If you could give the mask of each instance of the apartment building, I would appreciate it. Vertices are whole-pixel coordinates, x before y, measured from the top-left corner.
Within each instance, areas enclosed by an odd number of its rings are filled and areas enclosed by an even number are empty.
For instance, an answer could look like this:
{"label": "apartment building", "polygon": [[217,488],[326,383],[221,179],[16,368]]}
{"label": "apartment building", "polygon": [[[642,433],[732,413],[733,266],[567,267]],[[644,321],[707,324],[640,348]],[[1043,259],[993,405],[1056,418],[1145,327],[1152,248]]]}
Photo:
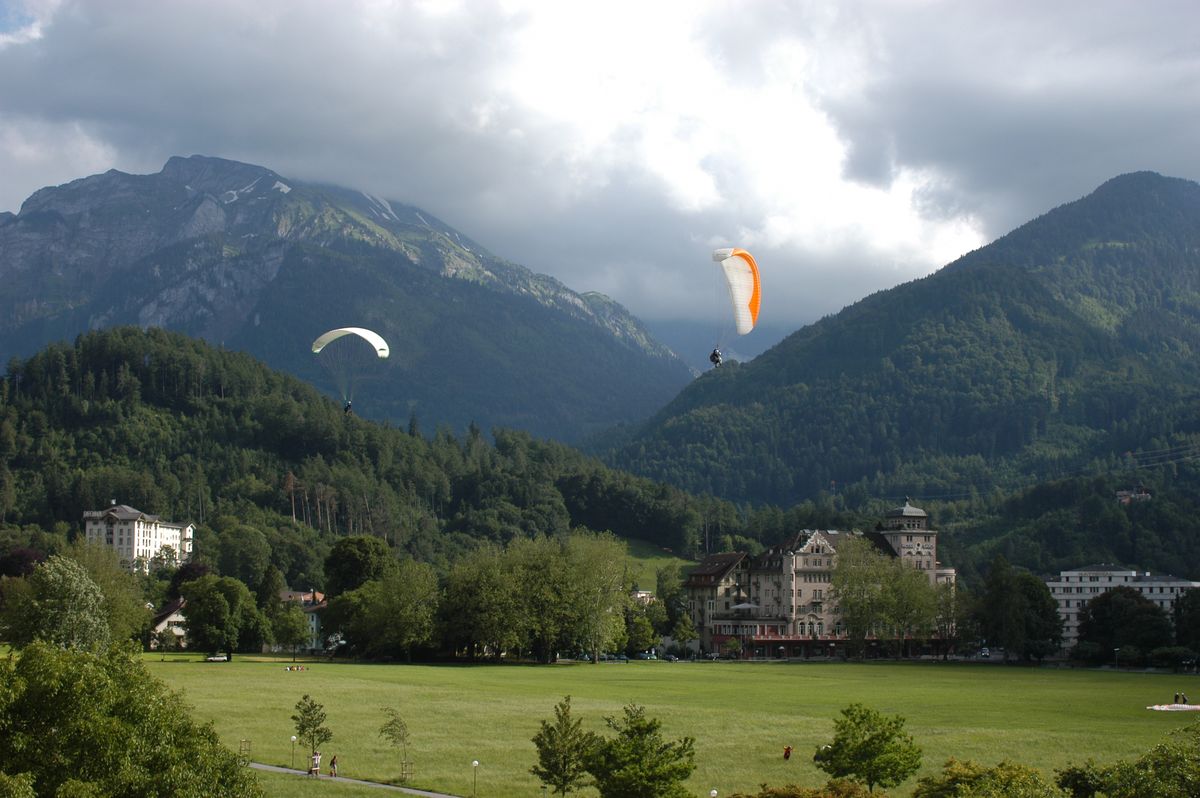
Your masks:
{"label": "apartment building", "polygon": [[1059,615],[1063,622],[1063,648],[1069,650],[1078,643],[1080,616],[1086,603],[1098,595],[1118,586],[1131,587],[1172,616],[1175,600],[1187,590],[1200,587],[1200,583],[1168,575],[1159,575],[1110,564],[1100,564],[1061,572],[1057,577],[1045,580],[1057,605]]}

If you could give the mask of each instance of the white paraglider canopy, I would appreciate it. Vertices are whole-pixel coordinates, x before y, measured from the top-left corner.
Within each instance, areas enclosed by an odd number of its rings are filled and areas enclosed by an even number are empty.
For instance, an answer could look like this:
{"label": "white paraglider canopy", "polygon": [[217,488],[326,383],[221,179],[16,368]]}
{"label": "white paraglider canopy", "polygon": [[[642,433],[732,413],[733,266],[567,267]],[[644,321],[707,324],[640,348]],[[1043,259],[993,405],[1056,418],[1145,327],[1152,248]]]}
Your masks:
{"label": "white paraglider canopy", "polygon": [[357,327],[344,327],[331,330],[320,335],[312,344],[312,352],[317,355],[331,342],[348,335],[355,335],[364,339],[373,346],[379,358],[387,358],[391,352],[387,343],[378,333],[368,329]]}
{"label": "white paraglider canopy", "polygon": [[317,337],[312,344],[312,351],[317,360],[332,375],[343,400],[347,405],[347,412],[354,394],[354,390],[359,378],[379,371],[379,361],[389,357],[390,347],[380,334],[368,329],[359,327],[342,327],[330,330]]}
{"label": "white paraglider canopy", "polygon": [[738,248],[723,248],[714,250],[712,259],[719,264],[724,275],[733,309],[734,319],[738,335],[744,335],[752,331],[757,321],[761,297],[761,288],[757,264],[749,252]]}

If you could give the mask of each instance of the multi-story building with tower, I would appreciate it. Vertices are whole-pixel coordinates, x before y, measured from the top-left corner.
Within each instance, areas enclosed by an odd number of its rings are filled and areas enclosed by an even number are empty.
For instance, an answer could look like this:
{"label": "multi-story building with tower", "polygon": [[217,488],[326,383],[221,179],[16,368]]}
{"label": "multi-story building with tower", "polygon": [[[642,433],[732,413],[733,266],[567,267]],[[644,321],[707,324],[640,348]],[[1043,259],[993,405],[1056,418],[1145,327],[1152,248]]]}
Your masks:
{"label": "multi-story building with tower", "polygon": [[876,531],[803,530],[754,558],[744,553],[725,553],[708,556],[690,573],[685,585],[689,611],[703,650],[716,651],[730,638],[737,639],[746,655],[760,657],[832,656],[847,640],[830,590],[839,547],[848,539],[865,539],[885,555],[899,558],[912,567],[927,573],[931,584],[955,583],[955,569],[942,567],[937,558],[937,531],[929,527],[928,513],[907,502],[888,512]]}

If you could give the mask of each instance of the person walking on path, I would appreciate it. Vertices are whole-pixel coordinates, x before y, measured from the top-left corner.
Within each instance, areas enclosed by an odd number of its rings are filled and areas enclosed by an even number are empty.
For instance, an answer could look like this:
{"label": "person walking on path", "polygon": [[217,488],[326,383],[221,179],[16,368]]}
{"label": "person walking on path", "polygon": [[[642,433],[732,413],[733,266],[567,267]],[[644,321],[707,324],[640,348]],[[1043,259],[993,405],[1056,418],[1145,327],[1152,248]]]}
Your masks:
{"label": "person walking on path", "polygon": [[329,765],[330,775],[331,778],[336,778],[337,776],[338,758],[336,754],[331,758]]}

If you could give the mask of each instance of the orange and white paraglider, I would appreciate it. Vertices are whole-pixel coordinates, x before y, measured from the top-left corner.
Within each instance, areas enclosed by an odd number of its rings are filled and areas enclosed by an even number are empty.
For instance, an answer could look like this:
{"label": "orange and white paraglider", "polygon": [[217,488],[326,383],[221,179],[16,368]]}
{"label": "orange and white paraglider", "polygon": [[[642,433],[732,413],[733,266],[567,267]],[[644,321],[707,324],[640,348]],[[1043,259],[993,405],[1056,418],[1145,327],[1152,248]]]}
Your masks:
{"label": "orange and white paraglider", "polygon": [[[758,267],[752,255],[745,250],[738,248],[721,248],[713,251],[712,257],[714,262],[718,263],[726,283],[732,308],[734,324],[739,335],[745,335],[753,330],[758,320],[761,297],[761,287]],[[722,363],[721,342],[719,342],[710,355],[710,361],[715,365]]]}

